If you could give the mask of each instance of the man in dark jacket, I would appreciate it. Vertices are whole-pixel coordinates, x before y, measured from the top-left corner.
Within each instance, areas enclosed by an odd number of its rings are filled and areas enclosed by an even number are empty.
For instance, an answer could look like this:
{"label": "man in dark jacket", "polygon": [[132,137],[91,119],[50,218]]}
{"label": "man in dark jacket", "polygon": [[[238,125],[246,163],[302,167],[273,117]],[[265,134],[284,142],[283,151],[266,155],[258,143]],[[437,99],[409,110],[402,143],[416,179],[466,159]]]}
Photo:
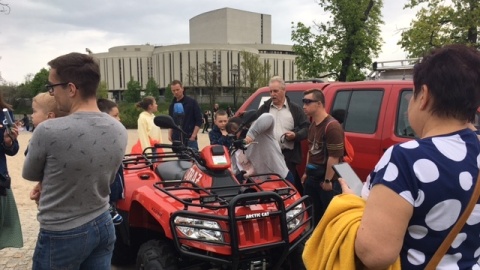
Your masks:
{"label": "man in dark jacket", "polygon": [[262,105],[257,112],[258,116],[264,113],[271,113],[275,118],[275,127],[274,131],[275,137],[279,143],[288,168],[293,175],[295,180],[295,186],[300,193],[303,193],[303,187],[299,176],[295,167],[302,162],[302,158],[301,141],[307,138],[308,132],[309,122],[304,112],[302,107],[290,101],[286,95],[285,84],[284,80],[280,76],[275,76],[270,79],[269,85],[271,98]]}
{"label": "man in dark jacket", "polygon": [[[196,100],[192,98],[185,95],[184,90],[182,83],[178,80],[173,80],[170,85],[174,98],[171,103],[169,107],[169,114],[172,118],[176,119],[174,112],[174,103],[181,103],[183,107],[184,111],[184,115],[182,120],[176,124],[181,124],[182,130],[188,134],[183,137],[183,143],[189,147],[193,148],[198,150],[197,134],[202,124],[202,115],[201,110]],[[182,136],[179,131],[169,129],[168,137],[169,141],[180,141]]]}

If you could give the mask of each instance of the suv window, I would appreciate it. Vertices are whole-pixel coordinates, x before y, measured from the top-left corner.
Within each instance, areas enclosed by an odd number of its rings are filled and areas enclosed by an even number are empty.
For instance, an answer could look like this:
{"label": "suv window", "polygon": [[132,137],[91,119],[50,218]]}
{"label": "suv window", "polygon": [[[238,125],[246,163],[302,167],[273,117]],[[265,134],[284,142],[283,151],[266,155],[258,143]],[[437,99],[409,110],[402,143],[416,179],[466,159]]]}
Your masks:
{"label": "suv window", "polygon": [[[247,111],[250,110],[257,110],[264,102],[270,98],[270,93],[266,92],[259,94],[248,106],[245,110]],[[286,92],[286,96],[288,96],[291,102],[293,102],[300,106],[302,106],[302,100],[304,91],[287,90]]]}
{"label": "suv window", "polygon": [[378,119],[384,92],[381,90],[369,90],[341,90],[337,92],[334,101],[331,111],[331,115],[343,124],[344,130],[350,132],[373,134],[376,131]]}
{"label": "suv window", "polygon": [[409,137],[413,138],[414,137],[414,133],[409,123],[407,114],[408,106],[410,99],[412,96],[412,89],[403,89],[400,93],[400,97],[398,106],[397,119],[395,131],[396,135],[400,137]]}

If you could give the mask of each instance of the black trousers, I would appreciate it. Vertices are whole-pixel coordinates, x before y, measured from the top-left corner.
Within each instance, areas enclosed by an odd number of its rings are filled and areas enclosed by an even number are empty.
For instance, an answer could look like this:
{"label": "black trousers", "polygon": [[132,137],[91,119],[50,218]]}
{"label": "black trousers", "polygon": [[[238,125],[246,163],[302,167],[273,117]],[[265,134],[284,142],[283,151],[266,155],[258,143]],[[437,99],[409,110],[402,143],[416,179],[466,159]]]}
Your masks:
{"label": "black trousers", "polygon": [[304,184],[304,195],[308,195],[312,201],[313,211],[314,225],[316,226],[324,214],[327,207],[334,196],[341,193],[341,188],[337,180],[333,182],[333,191],[326,191],[322,189],[321,185],[321,181],[318,180],[318,178],[312,176],[308,176]]}
{"label": "black trousers", "polygon": [[295,163],[286,161],[286,164],[288,169],[292,174],[294,178],[294,185],[298,192],[302,195],[303,195],[303,186],[301,182],[301,178],[298,173],[296,168],[297,164]]}

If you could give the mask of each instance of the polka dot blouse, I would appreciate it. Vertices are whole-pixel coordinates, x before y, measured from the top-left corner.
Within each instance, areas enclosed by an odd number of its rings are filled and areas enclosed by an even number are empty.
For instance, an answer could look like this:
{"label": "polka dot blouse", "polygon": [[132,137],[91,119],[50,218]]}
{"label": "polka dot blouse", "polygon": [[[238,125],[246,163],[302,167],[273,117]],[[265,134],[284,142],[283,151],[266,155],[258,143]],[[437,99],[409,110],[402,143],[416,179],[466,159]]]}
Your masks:
{"label": "polka dot blouse", "polygon": [[[465,209],[472,194],[480,166],[480,146],[476,133],[466,129],[454,133],[411,141],[390,147],[384,154],[369,177],[362,196],[367,197],[372,185],[382,184],[390,188],[411,204],[414,208],[413,215],[409,223],[400,255],[401,259],[402,269],[423,269]],[[480,255],[480,204],[478,203],[463,229],[457,237],[440,263],[437,269],[480,269],[478,262]]]}

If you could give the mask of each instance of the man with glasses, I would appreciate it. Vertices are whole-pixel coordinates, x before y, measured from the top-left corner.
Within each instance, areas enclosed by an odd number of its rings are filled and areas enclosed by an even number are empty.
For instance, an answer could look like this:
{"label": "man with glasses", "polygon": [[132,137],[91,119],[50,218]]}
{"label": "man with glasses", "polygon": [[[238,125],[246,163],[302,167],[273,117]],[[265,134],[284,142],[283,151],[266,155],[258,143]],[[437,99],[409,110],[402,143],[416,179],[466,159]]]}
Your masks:
{"label": "man with glasses", "polygon": [[97,106],[96,93],[100,79],[99,64],[90,56],[78,53],[71,53],[54,59],[48,63],[51,67],[46,87],[49,93],[53,95],[60,110],[71,113],[67,116],[53,119],[44,122],[36,128],[29,144],[22,175],[25,179],[42,182],[42,189],[40,194],[38,219],[40,223],[40,230],[33,258],[33,269],[110,269],[112,252],[115,239],[115,231],[109,211],[109,202],[110,186],[123,159],[127,142],[127,132],[121,123],[107,114],[100,112]]}
{"label": "man with glasses", "polygon": [[279,144],[286,163],[289,170],[292,174],[295,180],[295,188],[301,193],[304,191],[298,174],[296,169],[297,165],[301,163],[302,157],[301,141],[307,138],[308,129],[309,123],[307,118],[303,112],[301,107],[293,102],[286,96],[285,83],[283,79],[279,76],[275,76],[270,79],[269,85],[271,98],[268,100],[258,109],[257,114],[269,113],[273,115],[275,120],[274,135]]}
{"label": "man with glasses", "polygon": [[327,113],[325,109],[325,98],[322,91],[318,89],[311,89],[304,92],[303,105],[303,109],[306,115],[313,119],[308,131],[308,146],[307,163],[305,173],[302,178],[302,182],[304,185],[304,195],[309,195],[313,200],[314,219],[315,225],[319,222],[334,195],[335,191],[341,192],[337,181],[332,181],[335,176],[332,166],[339,163],[340,159],[344,154],[344,132],[340,123]]}

